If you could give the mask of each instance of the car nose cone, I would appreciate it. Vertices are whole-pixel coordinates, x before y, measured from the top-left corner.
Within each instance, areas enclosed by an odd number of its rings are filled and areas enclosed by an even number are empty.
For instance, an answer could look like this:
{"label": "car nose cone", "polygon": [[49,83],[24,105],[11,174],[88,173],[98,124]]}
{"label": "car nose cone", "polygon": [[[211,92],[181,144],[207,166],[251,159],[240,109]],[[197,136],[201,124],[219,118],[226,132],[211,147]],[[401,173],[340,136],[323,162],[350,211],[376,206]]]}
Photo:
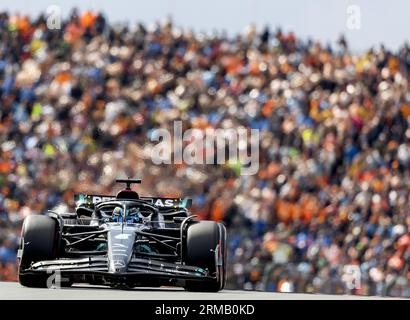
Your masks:
{"label": "car nose cone", "polygon": [[128,227],[124,227],[120,225],[110,225],[108,232],[108,266],[109,272],[114,273],[119,273],[126,272],[129,263],[132,257],[134,244],[135,240],[135,228]]}

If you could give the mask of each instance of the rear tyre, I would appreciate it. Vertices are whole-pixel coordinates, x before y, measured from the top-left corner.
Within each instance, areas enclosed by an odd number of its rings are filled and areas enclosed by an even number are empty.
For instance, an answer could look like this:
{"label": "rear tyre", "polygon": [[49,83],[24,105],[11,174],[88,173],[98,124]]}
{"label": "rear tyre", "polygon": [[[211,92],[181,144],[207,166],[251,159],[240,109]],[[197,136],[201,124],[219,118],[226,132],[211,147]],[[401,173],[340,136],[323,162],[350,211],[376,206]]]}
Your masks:
{"label": "rear tyre", "polygon": [[21,249],[21,254],[19,266],[19,283],[24,286],[31,287],[47,287],[47,280],[51,274],[38,273],[40,274],[28,273],[26,270],[32,263],[47,260],[52,260],[57,257],[59,240],[58,238],[57,223],[55,220],[47,216],[39,215],[29,215],[24,221],[22,229],[20,251]]}
{"label": "rear tyre", "polygon": [[[185,289],[189,291],[210,292],[216,292],[223,289],[225,284],[225,276],[226,252],[225,248],[226,242],[226,232],[225,228],[222,224],[212,221],[200,221],[189,226],[187,230],[186,257],[186,265],[196,266],[208,270],[210,275],[214,276],[218,270],[219,278],[214,281],[196,281],[192,280],[186,281]],[[217,258],[215,256],[215,250],[217,250]],[[216,260],[220,261],[218,266]]]}

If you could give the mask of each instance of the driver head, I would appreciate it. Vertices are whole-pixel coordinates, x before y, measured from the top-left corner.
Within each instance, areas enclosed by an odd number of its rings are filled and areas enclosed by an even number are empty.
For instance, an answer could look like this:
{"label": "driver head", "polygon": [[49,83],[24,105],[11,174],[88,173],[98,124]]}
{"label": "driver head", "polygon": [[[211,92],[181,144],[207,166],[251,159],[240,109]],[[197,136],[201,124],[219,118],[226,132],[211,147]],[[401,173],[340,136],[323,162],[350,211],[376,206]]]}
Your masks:
{"label": "driver head", "polygon": [[115,207],[115,209],[113,211],[113,216],[122,216],[123,212],[123,209],[120,207]]}

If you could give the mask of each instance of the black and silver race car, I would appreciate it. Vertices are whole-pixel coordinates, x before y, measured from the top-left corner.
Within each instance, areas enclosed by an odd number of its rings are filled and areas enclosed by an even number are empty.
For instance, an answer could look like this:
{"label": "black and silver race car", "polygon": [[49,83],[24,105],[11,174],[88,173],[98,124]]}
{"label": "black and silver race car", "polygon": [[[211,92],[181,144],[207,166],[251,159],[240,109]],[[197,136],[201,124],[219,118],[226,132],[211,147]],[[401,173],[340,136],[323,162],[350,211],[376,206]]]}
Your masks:
{"label": "black and silver race car", "polygon": [[47,287],[58,272],[60,286],[70,286],[74,283],[85,283],[129,288],[139,286],[179,286],[191,291],[199,291],[216,292],[223,289],[225,284],[226,252],[226,230],[223,224],[212,221],[198,221],[187,209],[190,204],[190,199],[142,197],[131,189],[131,184],[142,182],[134,179],[118,179],[117,183],[126,183],[126,188],[115,196],[89,195],[84,194],[76,195],[77,208],[75,213],[59,214],[51,211],[46,215],[30,215],[24,220],[21,237],[21,245],[18,252],[20,284],[29,287]]}

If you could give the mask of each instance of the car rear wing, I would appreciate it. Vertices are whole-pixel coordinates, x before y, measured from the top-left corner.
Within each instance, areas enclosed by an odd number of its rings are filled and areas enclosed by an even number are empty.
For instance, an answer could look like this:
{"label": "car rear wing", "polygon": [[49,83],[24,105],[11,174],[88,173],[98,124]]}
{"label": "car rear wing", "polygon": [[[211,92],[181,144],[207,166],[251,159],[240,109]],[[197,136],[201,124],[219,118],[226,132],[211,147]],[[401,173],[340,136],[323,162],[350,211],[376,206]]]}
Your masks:
{"label": "car rear wing", "polygon": [[[188,198],[180,198],[158,197],[140,197],[140,199],[160,208],[184,208],[189,209],[192,205],[192,199]],[[116,197],[111,195],[106,195],[84,194],[75,194],[74,197],[75,204],[78,205],[81,203],[90,203],[95,204],[107,201],[116,200]]]}

